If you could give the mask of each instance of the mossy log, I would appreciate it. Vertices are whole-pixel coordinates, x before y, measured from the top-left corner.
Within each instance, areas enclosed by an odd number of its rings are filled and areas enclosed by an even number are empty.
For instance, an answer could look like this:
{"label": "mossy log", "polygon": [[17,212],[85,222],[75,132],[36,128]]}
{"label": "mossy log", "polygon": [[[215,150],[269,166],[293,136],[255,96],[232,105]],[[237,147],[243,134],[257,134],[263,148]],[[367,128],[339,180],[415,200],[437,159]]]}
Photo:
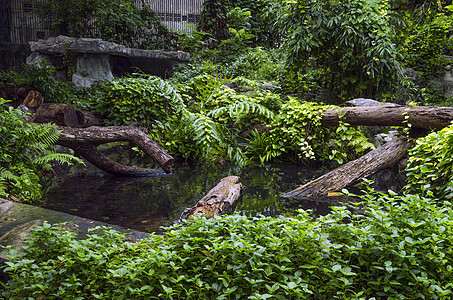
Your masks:
{"label": "mossy log", "polygon": [[321,125],[328,127],[333,127],[338,126],[340,120],[351,125],[378,126],[405,126],[409,124],[414,128],[420,128],[438,130],[450,125],[453,118],[453,107],[408,106],[396,106],[392,107],[372,106],[366,107],[346,107],[326,110],[322,114]]}
{"label": "mossy log", "polygon": [[61,132],[58,144],[73,149],[76,155],[82,156],[95,166],[113,175],[126,176],[157,176],[163,173],[159,170],[135,167],[119,164],[103,154],[96,147],[101,144],[120,141],[128,141],[135,145],[152,158],[166,173],[170,173],[174,160],[172,157],[144,132],[141,128],[126,126],[109,126],[107,127],[96,127],[82,128],[60,127]]}
{"label": "mossy log", "polygon": [[359,158],[343,165],[310,182],[282,195],[283,198],[300,199],[307,199],[311,198],[316,199],[326,197],[328,193],[333,193],[339,191],[348,186],[357,182],[362,179],[374,174],[378,171],[392,166],[407,155],[407,151],[412,145],[411,141],[404,137],[394,137],[391,141]]}
{"label": "mossy log", "polygon": [[229,177],[222,178],[219,183],[206,194],[202,199],[198,201],[196,205],[182,213],[181,218],[184,219],[188,219],[189,217],[200,213],[208,217],[214,217],[222,214],[231,213],[234,209],[241,194],[244,189],[243,185],[237,181],[239,181],[239,176],[227,176]]}

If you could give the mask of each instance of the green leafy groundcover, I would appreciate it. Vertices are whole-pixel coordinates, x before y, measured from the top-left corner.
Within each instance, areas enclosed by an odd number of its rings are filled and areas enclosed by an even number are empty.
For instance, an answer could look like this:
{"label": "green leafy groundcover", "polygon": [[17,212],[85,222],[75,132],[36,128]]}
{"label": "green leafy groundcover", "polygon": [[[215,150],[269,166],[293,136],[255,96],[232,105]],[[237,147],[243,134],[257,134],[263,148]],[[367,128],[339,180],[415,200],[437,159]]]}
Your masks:
{"label": "green leafy groundcover", "polygon": [[238,214],[211,219],[196,217],[190,222],[169,228],[163,236],[151,235],[149,239],[137,243],[125,242],[122,235],[112,229],[101,228],[91,231],[85,239],[77,240],[76,235],[58,226],[45,225],[37,228],[22,253],[10,253],[11,260],[5,270],[11,277],[2,296],[12,299],[398,299],[451,299],[453,294],[453,211],[451,203],[441,203],[418,196],[387,196],[370,191],[363,198],[363,203],[333,208],[332,214],[315,218],[308,212],[300,211],[293,217],[247,217]]}

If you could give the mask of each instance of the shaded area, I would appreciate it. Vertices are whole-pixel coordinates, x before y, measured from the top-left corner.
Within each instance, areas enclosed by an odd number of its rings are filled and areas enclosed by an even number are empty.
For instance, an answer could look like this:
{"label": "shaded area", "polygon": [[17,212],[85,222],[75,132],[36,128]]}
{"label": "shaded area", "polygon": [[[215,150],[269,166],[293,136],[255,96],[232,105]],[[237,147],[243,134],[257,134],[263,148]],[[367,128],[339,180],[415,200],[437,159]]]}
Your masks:
{"label": "shaded area", "polygon": [[170,176],[155,178],[134,178],[102,176],[78,176],[59,178],[45,196],[44,207],[88,218],[147,232],[159,231],[159,226],[167,226],[178,220],[182,212],[187,208],[192,206],[199,200],[224,177],[234,175],[240,176],[240,182],[246,187],[243,197],[236,210],[243,214],[252,215],[260,214],[267,215],[276,215],[299,208],[314,209],[319,213],[324,214],[328,212],[329,203],[302,202],[298,203],[288,200],[279,199],[283,192],[296,188],[302,182],[306,182],[326,172],[325,168],[312,168],[283,164],[273,165],[266,168],[258,167],[239,168],[229,165],[190,165],[185,163],[175,166],[176,172]]}

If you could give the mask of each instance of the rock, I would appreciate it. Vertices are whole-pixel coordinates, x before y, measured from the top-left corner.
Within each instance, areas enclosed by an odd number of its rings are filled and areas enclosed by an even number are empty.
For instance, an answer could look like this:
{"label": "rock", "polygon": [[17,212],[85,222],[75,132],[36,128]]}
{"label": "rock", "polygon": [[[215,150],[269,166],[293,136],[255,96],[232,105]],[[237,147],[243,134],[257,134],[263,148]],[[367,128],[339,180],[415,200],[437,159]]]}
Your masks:
{"label": "rock", "polygon": [[415,86],[420,87],[421,87],[421,82],[418,74],[414,69],[410,68],[406,68],[402,70],[402,75],[413,83],[414,83]]}
{"label": "rock", "polygon": [[95,82],[113,79],[113,75],[111,71],[111,68],[108,54],[85,54],[87,55],[77,57],[76,72],[72,77],[72,81],[76,86],[89,87]]}
{"label": "rock", "polygon": [[377,101],[372,99],[360,98],[356,98],[345,102],[347,103],[346,104],[357,107],[367,107],[372,106],[391,107],[398,106],[398,104],[392,103],[386,103]]}
{"label": "rock", "polygon": [[[111,225],[103,222],[83,218],[64,213],[42,208],[35,206],[13,202],[0,198],[0,246],[12,246],[20,252],[25,239],[31,235],[33,228],[44,223],[57,224],[65,223],[65,227],[77,233],[86,233],[88,230],[97,226],[107,226],[126,234],[126,239],[130,241],[134,241],[147,238],[149,234],[115,225]],[[0,264],[8,260],[4,254],[5,250],[0,250]],[[0,277],[2,275],[0,270]]]}
{"label": "rock", "polygon": [[280,89],[280,87],[276,85],[268,84],[263,84],[259,86],[260,91],[261,90],[265,90],[272,91]]}
{"label": "rock", "polygon": [[382,133],[376,134],[371,142],[373,143],[376,148],[377,148],[390,141],[399,134],[397,133],[399,132],[392,130],[394,131],[389,131],[389,133]]}
{"label": "rock", "polygon": [[36,42],[30,42],[30,48],[33,53],[27,58],[27,64],[34,64],[45,60],[50,64],[55,65],[57,60],[63,54],[72,54],[76,59],[77,65],[75,74],[73,76],[72,80],[75,85],[87,87],[91,86],[94,82],[106,80],[113,78],[112,70],[120,74],[136,72],[139,69],[144,72],[153,75],[167,77],[171,76],[174,66],[180,64],[184,64],[188,62],[190,58],[189,54],[185,52],[168,52],[156,50],[149,50],[130,48],[111,42],[104,41],[100,39],[86,38],[75,38],[60,35]]}
{"label": "rock", "polygon": [[449,97],[453,97],[453,66],[451,65],[447,65],[445,69],[445,71],[444,75],[442,79],[443,87],[443,92],[444,96]]}

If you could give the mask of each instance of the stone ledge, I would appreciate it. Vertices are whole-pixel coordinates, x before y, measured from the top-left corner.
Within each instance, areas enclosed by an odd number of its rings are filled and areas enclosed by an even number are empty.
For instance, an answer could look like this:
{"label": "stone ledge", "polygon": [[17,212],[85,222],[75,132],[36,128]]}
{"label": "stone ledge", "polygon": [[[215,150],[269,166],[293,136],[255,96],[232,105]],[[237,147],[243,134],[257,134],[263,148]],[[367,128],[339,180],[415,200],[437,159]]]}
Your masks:
{"label": "stone ledge", "polygon": [[149,58],[171,60],[185,63],[189,61],[190,57],[189,53],[177,51],[170,52],[155,50],[150,50],[130,48],[111,42],[105,41],[101,39],[87,38],[77,38],[60,35],[56,37],[51,37],[45,40],[40,40],[36,42],[29,42],[31,51],[46,54],[80,53],[83,54],[104,54],[143,58]]}
{"label": "stone ledge", "polygon": [[[119,226],[80,217],[35,206],[13,202],[0,198],[0,246],[12,246],[20,252],[25,240],[31,235],[33,228],[42,225],[44,222],[54,224],[66,223],[65,227],[81,235],[85,234],[88,230],[97,226],[107,226],[126,234],[126,239],[130,241],[135,241],[149,237],[148,233],[138,231]],[[0,263],[8,260],[3,254],[4,250],[0,250]]]}

